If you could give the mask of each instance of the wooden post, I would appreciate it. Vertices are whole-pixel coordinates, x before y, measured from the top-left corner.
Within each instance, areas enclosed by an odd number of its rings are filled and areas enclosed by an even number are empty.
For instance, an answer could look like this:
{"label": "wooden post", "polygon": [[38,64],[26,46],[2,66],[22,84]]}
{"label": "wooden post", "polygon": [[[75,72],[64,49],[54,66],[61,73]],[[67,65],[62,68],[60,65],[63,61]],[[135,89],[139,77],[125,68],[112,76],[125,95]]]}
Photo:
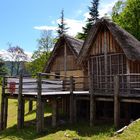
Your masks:
{"label": "wooden post", "polygon": [[44,117],[43,106],[41,98],[42,88],[41,73],[38,73],[38,86],[37,101],[37,110],[36,114],[37,128],[37,132],[39,133],[43,131],[44,125]]}
{"label": "wooden post", "polygon": [[74,122],[78,121],[77,120],[77,101],[75,96],[74,99],[74,104],[73,102],[74,110]]}
{"label": "wooden post", "polygon": [[116,75],[114,77],[114,124],[116,128],[119,128],[120,122],[120,108],[119,93],[119,77],[120,76]]}
{"label": "wooden post", "polygon": [[74,114],[73,103],[73,98],[74,98],[73,94],[74,86],[73,77],[71,75],[70,80],[70,123],[73,123],[73,114],[74,116],[73,112]]}
{"label": "wooden post", "polygon": [[55,127],[57,123],[57,103],[56,98],[55,96],[52,100],[52,127]]}
{"label": "wooden post", "polygon": [[95,122],[96,112],[95,108],[96,110],[96,105],[94,93],[93,88],[93,75],[90,75],[90,90],[89,88],[90,96],[90,126],[93,126]]}
{"label": "wooden post", "polygon": [[7,120],[8,106],[8,98],[6,96],[4,99],[4,113],[3,117],[4,115],[3,120],[3,126],[4,124],[3,128],[5,129],[7,126]]}
{"label": "wooden post", "polygon": [[3,130],[4,128],[4,121],[3,123],[4,119],[4,103],[5,89],[5,77],[3,77],[2,85],[2,89],[1,100],[1,111],[0,124],[0,129]]}
{"label": "wooden post", "polygon": [[31,112],[33,108],[33,101],[31,100],[29,100],[29,112]]}
{"label": "wooden post", "polygon": [[19,87],[18,100],[18,111],[17,115],[18,113],[17,120],[17,128],[19,129],[23,128],[24,124],[23,120],[25,119],[23,119],[24,117],[23,109],[24,111],[23,107],[24,109],[23,103],[22,94],[23,82],[23,78],[22,74],[20,74],[19,79]]}

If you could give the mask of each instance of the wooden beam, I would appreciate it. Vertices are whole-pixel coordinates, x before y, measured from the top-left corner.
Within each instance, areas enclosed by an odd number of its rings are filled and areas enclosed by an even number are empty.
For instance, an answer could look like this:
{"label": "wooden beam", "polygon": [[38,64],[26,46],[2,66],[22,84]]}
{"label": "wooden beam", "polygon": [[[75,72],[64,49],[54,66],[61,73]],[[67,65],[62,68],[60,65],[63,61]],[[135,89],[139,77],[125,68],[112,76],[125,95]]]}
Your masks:
{"label": "wooden beam", "polygon": [[96,104],[95,97],[93,89],[93,75],[91,75],[90,80],[90,91],[89,89],[90,95],[90,126],[92,127],[94,125],[95,121],[96,113],[95,108],[96,110]]}
{"label": "wooden beam", "polygon": [[114,77],[114,124],[116,128],[119,128],[120,124],[120,107],[119,92],[119,77],[120,76],[116,75]]}
{"label": "wooden beam", "polygon": [[6,96],[4,99],[4,118],[3,116],[4,129],[7,127],[7,120],[8,108],[8,98]]}
{"label": "wooden beam", "polygon": [[3,130],[4,128],[4,121],[3,123],[4,119],[4,103],[5,89],[5,77],[3,77],[2,85],[2,89],[1,100],[1,112],[0,116],[1,114],[0,119],[0,130]]}
{"label": "wooden beam", "polygon": [[73,98],[74,98],[73,94],[74,86],[73,77],[71,75],[70,80],[70,123],[73,123],[73,110],[74,112],[73,105]]}
{"label": "wooden beam", "polygon": [[52,127],[55,127],[57,123],[57,102],[55,96],[52,100]]}
{"label": "wooden beam", "polygon": [[22,74],[20,74],[19,81],[19,87],[18,100],[18,111],[17,115],[18,113],[17,120],[17,128],[19,129],[23,128],[23,115],[22,117],[23,113],[23,105],[22,92],[22,88],[23,84],[22,81],[23,83],[23,78]]}
{"label": "wooden beam", "polygon": [[31,112],[33,108],[33,101],[31,100],[29,100],[29,112]]}
{"label": "wooden beam", "polygon": [[74,116],[74,122],[78,121],[77,120],[77,101],[75,96],[74,100],[74,104],[73,102],[74,109],[73,114],[74,112],[73,118]]}
{"label": "wooden beam", "polygon": [[41,73],[38,73],[38,85],[37,100],[37,106],[36,119],[37,123],[36,121],[37,125],[36,123],[37,127],[37,133],[39,133],[43,131],[44,125],[43,127],[44,123],[44,118],[43,120],[44,116],[43,110],[42,106],[43,108],[42,104],[43,104],[41,99],[42,87]]}

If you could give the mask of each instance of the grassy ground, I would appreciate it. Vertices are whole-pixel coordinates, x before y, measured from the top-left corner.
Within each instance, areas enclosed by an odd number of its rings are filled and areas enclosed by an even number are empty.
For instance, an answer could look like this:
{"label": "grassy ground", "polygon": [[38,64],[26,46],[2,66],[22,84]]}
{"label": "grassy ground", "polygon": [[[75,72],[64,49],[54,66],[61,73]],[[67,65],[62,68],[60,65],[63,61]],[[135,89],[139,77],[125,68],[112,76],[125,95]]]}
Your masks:
{"label": "grassy ground", "polygon": [[[83,122],[79,124],[78,123],[73,125],[67,124],[60,125],[55,128],[52,128],[50,123],[51,121],[51,112],[50,108],[46,107],[45,120],[45,125],[46,127],[43,133],[39,135],[36,132],[36,124],[35,120],[36,116],[36,105],[34,102],[34,108],[32,112],[28,113],[28,102],[26,102],[25,111],[25,125],[24,129],[20,130],[21,131],[17,130],[16,122],[17,124],[17,101],[15,100],[10,99],[9,101],[8,116],[8,128],[0,133],[0,139],[7,140],[24,140],[22,139],[29,140],[37,139],[40,140],[108,140],[113,139],[118,140],[122,139],[127,140],[131,140],[133,137],[135,140],[140,139],[140,137],[134,135],[137,134],[140,132],[140,127],[139,129],[140,123],[136,124],[136,130],[132,127],[128,132],[127,130],[124,134],[117,136],[113,137],[114,131],[115,131],[113,126],[111,125],[107,125],[99,124],[91,128],[90,128],[88,123],[87,122]],[[131,136],[132,134],[132,137],[127,137],[130,136]],[[132,132],[132,133],[129,132],[133,131]]]}

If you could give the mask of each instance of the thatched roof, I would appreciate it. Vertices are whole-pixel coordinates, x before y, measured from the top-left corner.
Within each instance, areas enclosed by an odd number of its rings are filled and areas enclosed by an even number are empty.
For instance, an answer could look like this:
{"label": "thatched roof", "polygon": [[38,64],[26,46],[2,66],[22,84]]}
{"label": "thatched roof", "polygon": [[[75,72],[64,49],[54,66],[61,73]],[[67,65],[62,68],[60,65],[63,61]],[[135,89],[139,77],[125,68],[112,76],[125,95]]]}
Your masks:
{"label": "thatched roof", "polygon": [[60,37],[56,43],[53,50],[51,55],[44,69],[44,72],[49,72],[50,68],[51,65],[54,59],[57,54],[57,52],[64,43],[66,43],[66,46],[69,47],[69,48],[72,52],[75,57],[77,58],[82,47],[83,43],[83,41],[78,39],[76,39],[68,35],[65,34],[61,36]]}
{"label": "thatched roof", "polygon": [[113,36],[116,41],[123,50],[128,59],[135,61],[136,60],[140,60],[140,41],[139,41],[132,35],[120,27],[110,20],[108,19],[102,18],[98,20],[95,25],[94,24],[89,32],[87,37],[79,54],[78,62],[81,63],[83,61],[84,61],[88,54],[88,52],[92,44],[96,38],[96,34],[97,35],[99,30],[102,26],[106,26],[109,30]]}

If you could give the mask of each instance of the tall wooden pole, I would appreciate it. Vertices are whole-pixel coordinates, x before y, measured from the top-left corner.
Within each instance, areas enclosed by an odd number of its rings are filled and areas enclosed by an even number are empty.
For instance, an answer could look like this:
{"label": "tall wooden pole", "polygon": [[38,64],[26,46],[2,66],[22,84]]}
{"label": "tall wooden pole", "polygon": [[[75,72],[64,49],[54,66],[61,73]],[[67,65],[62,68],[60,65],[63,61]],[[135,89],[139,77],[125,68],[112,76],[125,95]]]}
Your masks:
{"label": "tall wooden pole", "polygon": [[73,115],[74,111],[73,104],[74,104],[73,99],[74,98],[73,94],[74,86],[73,77],[71,75],[70,80],[70,123],[74,123],[73,122],[74,113]]}
{"label": "tall wooden pole", "polygon": [[23,114],[24,110],[24,102],[22,96],[23,81],[23,76],[24,75],[20,74],[19,79],[19,87],[18,100],[18,110],[17,123],[17,128],[19,129],[23,128],[24,124],[24,112]]}
{"label": "tall wooden pole", "polygon": [[36,114],[37,128],[37,132],[39,133],[43,131],[44,127],[44,117],[43,104],[41,99],[42,87],[41,73],[38,73],[38,85],[37,100],[37,110]]}
{"label": "tall wooden pole", "polygon": [[3,77],[2,85],[2,89],[1,100],[1,112],[0,116],[1,114],[0,119],[0,129],[3,130],[4,128],[4,121],[3,123],[4,119],[3,121],[4,117],[4,103],[5,89],[5,77]]}
{"label": "tall wooden pole", "polygon": [[116,128],[119,128],[120,124],[120,108],[119,93],[119,77],[120,76],[116,75],[114,77],[114,124]]}
{"label": "tall wooden pole", "polygon": [[57,122],[57,103],[56,98],[55,96],[52,100],[52,127],[55,127]]}
{"label": "tall wooden pole", "polygon": [[4,129],[7,127],[7,120],[8,114],[7,116],[8,112],[8,98],[6,96],[4,99],[4,114],[3,117],[4,115],[3,120],[4,127],[3,125]]}
{"label": "tall wooden pole", "polygon": [[33,108],[33,101],[31,100],[29,100],[29,112],[31,112]]}
{"label": "tall wooden pole", "polygon": [[89,60],[88,63],[88,67],[89,71],[88,69],[89,81],[89,86],[90,100],[90,126],[94,126],[93,125],[95,122],[96,112],[95,108],[96,110],[96,105],[94,93],[93,88],[93,75],[91,71],[93,66],[92,65],[94,64],[91,64],[91,60]]}

